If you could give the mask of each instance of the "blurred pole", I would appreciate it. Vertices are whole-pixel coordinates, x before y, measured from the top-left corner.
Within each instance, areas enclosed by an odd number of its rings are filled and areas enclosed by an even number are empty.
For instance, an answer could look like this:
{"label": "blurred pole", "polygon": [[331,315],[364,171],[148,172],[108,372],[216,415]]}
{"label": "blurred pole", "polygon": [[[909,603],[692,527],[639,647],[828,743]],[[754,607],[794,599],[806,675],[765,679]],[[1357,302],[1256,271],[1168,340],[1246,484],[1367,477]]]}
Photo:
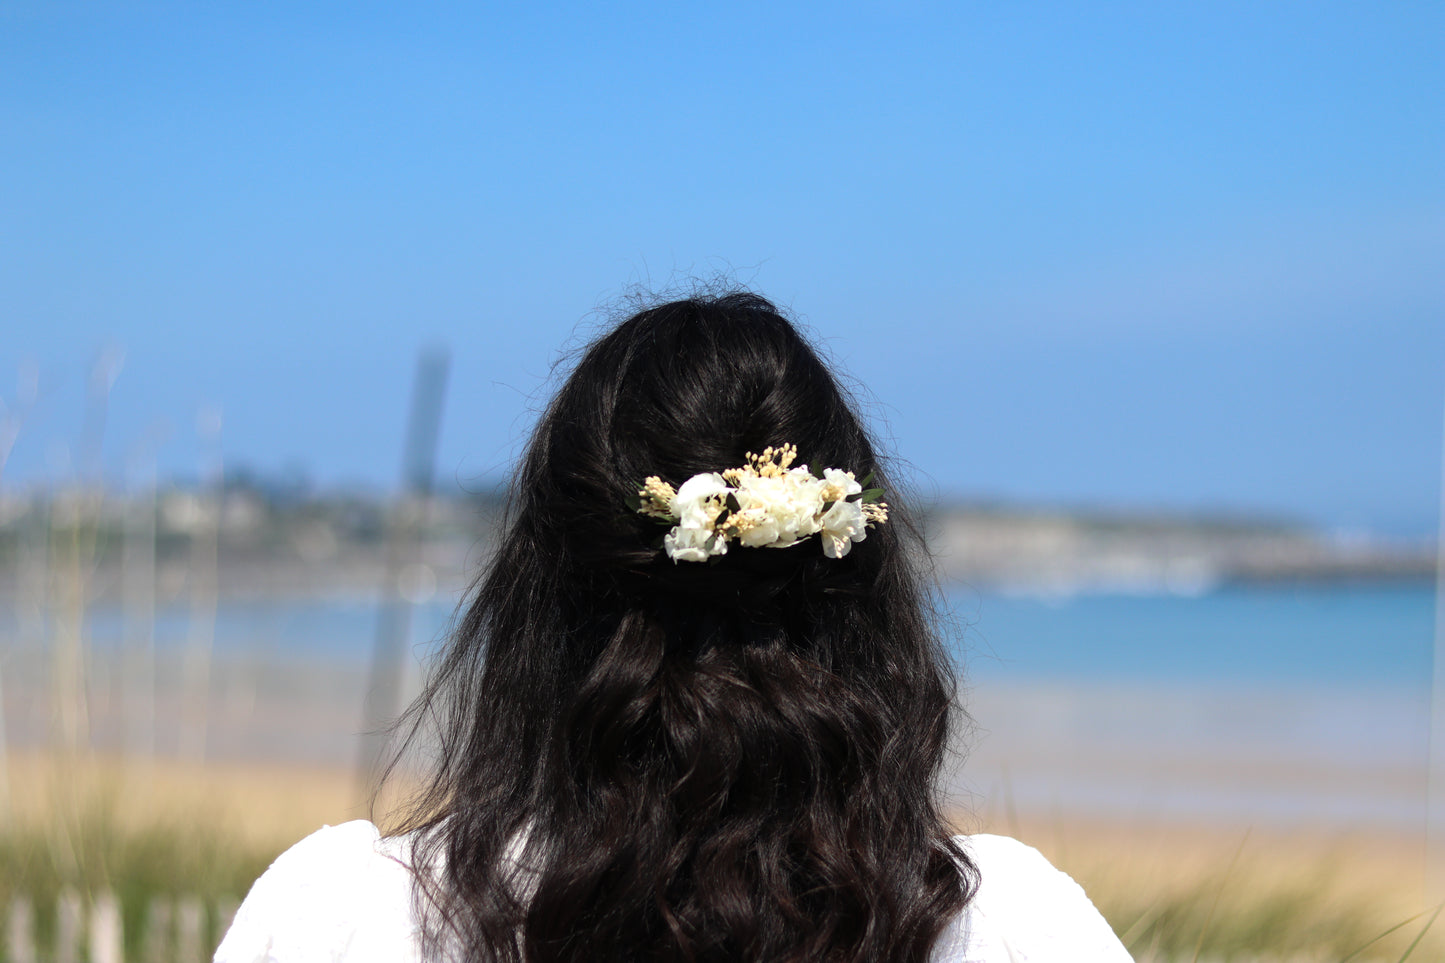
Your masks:
{"label": "blurred pole", "polygon": [[124,362],[124,353],[114,346],[104,349],[93,365],[88,381],[75,487],[68,497],[62,497],[62,513],[52,512],[52,532],[62,540],[63,550],[54,553],[64,566],[57,574],[59,585],[52,656],[53,715],[56,721],[55,742],[61,758],[69,762],[83,749],[89,751],[90,735],[87,684],[89,655],[86,641],[90,579],[96,559],[97,540],[105,498],[102,467],[103,442],[108,415],[109,398]]}
{"label": "blurred pole", "polygon": [[399,714],[413,606],[402,583],[409,567],[418,563],[434,482],[436,453],[450,359],[445,349],[424,350],[418,359],[411,396],[402,467],[402,491],[389,517],[384,575],[368,686],[365,698],[358,776],[363,793],[371,788],[379,777],[389,739],[388,727]]}
{"label": "blurred pole", "polygon": [[[36,568],[32,554],[37,540],[34,523],[19,528],[16,610],[17,630],[15,641],[17,648],[22,649],[28,644],[38,644],[43,635],[43,596],[48,559],[43,538],[48,531],[48,525],[41,525],[41,564]],[[18,375],[16,409],[6,408],[0,421],[0,482],[3,482],[4,468],[22,430],[26,415],[38,397],[38,365],[22,361]],[[12,796],[10,786],[9,748],[3,695],[4,681],[0,674],[0,824],[8,825],[12,812]],[[26,583],[33,579],[40,586],[36,592]],[[41,499],[31,499],[31,505],[39,507]],[[4,497],[4,487],[0,483],[0,498]],[[0,662],[4,661],[4,653],[0,651]]]}
{"label": "blurred pole", "polygon": [[[30,497],[30,511],[33,515],[26,528],[18,564],[17,639],[20,649],[31,658],[40,658],[45,651],[53,617],[51,539],[52,498],[37,494]],[[36,723],[33,707],[30,718],[25,722]]]}
{"label": "blurred pole", "polygon": [[8,458],[19,435],[21,424],[21,416],[19,412],[11,409],[0,398],[0,481],[3,481],[4,471]]}
{"label": "blurred pole", "polygon": [[84,546],[84,530],[90,500],[78,488],[67,491],[60,488],[54,497],[60,502],[50,513],[50,536],[54,547],[50,554],[55,568],[53,579],[55,586],[50,623],[51,633],[51,679],[54,750],[58,758],[69,760],[79,751],[82,730],[87,732],[82,655],[86,602],[88,562]]}
{"label": "blurred pole", "polygon": [[1426,808],[1426,906],[1445,901],[1445,406],[1442,406],[1442,430],[1439,529],[1437,533],[1437,555],[1435,605],[1435,637]]}
{"label": "blurred pole", "polygon": [[[8,826],[10,818],[10,803],[8,737],[5,725],[4,690],[4,674],[0,670],[0,826]],[[21,418],[19,411],[13,411],[0,400],[0,504],[4,500],[3,476],[8,457],[19,434]],[[3,665],[4,653],[0,653],[0,665]],[[22,606],[24,600],[17,600]]]}
{"label": "blurred pole", "polygon": [[224,494],[223,465],[221,451],[222,414],[218,408],[207,408],[198,413],[197,428],[203,447],[202,483],[197,495],[198,519],[191,536],[190,571],[191,603],[188,621],[188,641],[182,664],[183,725],[180,734],[179,754],[199,764],[205,760],[209,711],[210,671],[217,607],[218,545]]}
{"label": "blurred pole", "polygon": [[125,516],[122,564],[122,602],[125,631],[123,700],[125,725],[125,753],[139,769],[139,783],[148,796],[155,748],[155,655],[156,547],[157,488],[155,459],[147,453],[138,459],[142,467],[133,470],[133,485]]}

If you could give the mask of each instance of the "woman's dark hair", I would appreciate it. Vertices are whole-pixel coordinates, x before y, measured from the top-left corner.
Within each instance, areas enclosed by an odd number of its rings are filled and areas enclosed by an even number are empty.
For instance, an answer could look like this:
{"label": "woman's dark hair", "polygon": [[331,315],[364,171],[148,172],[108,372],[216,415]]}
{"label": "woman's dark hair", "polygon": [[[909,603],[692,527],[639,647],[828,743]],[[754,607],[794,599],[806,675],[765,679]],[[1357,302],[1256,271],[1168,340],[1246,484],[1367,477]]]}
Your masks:
{"label": "woman's dark hair", "polygon": [[858,415],[814,350],[769,302],[747,292],[682,300],[641,311],[594,341],[544,412],[516,474],[501,545],[481,574],[427,688],[408,716],[413,736],[434,725],[438,756],[430,783],[394,833],[411,832],[430,953],[486,961],[925,961],[937,936],[973,894],[977,872],[950,836],[933,787],[946,747],[955,680],[929,617],[918,535],[894,497],[891,516],[841,559],[826,558],[816,537],[786,549],[733,547],[709,563],[675,562],[656,546],[666,527],[627,508],[644,477],[656,474],[676,486],[695,474],[743,465],[747,454],[790,442],[809,466],[842,468],[889,483]]}

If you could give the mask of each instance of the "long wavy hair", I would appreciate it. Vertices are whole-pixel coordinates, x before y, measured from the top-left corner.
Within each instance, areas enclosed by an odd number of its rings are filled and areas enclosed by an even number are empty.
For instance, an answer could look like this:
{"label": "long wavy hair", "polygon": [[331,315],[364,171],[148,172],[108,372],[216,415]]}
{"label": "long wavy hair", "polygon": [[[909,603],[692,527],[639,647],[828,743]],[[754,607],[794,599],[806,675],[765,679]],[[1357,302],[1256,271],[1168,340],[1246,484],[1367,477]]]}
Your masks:
{"label": "long wavy hair", "polygon": [[646,475],[678,484],[695,474],[743,465],[747,453],[790,442],[809,466],[843,468],[890,483],[860,418],[818,354],[772,304],[750,293],[679,300],[636,313],[591,344],[543,414],[514,478],[502,543],[475,583],[438,666],[405,720],[412,744],[428,729],[435,758],[430,783],[390,832],[410,833],[428,956],[485,961],[920,961],[976,889],[976,870],[950,836],[934,787],[947,742],[955,680],[930,618],[920,539],[891,489],[892,515],[841,559],[826,558],[816,538],[785,549],[735,547],[709,564],[673,562],[656,546],[661,527],[626,507]]}

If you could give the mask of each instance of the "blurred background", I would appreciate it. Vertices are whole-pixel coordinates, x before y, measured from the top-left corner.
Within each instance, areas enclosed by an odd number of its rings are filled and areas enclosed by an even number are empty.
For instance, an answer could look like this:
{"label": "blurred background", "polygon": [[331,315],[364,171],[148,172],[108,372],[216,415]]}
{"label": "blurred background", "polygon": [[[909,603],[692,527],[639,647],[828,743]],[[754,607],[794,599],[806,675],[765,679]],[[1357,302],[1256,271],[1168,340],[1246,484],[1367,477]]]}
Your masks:
{"label": "blurred background", "polygon": [[83,946],[84,958],[192,959],[205,952],[257,871],[316,825],[369,815],[365,780],[381,749],[374,731],[414,694],[462,593],[493,542],[511,464],[572,351],[638,300],[721,283],[753,288],[799,320],[846,376],[925,512],[967,710],[943,786],[961,828],[1019,834],[1083,881],[1138,958],[1338,958],[1403,922],[1356,958],[1400,959],[1445,894],[1445,861],[1428,859],[1429,827],[1445,828],[1445,771],[1429,793],[1445,384],[1442,10],[1435,4],[729,4],[232,4],[0,3],[0,885],[7,960]]}

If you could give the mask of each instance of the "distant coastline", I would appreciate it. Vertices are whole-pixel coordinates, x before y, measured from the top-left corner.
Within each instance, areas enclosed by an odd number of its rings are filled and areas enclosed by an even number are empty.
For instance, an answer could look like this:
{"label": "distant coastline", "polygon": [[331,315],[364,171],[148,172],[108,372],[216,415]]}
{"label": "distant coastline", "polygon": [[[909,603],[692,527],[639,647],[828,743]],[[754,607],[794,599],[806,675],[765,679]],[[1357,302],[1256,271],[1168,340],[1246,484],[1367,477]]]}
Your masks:
{"label": "distant coastline", "polygon": [[[1020,811],[1120,819],[1140,812],[1190,825],[1344,826],[1408,832],[1423,821],[1435,546],[1332,537],[1283,522],[953,504],[938,507],[921,519],[954,621],[945,627],[961,670],[969,719],[954,733],[954,760],[968,763],[943,779],[950,797]],[[233,488],[222,496],[180,489],[129,500],[99,492],[0,496],[0,633],[7,641],[3,699],[8,744],[24,750],[54,743],[61,706],[84,707],[75,737],[99,753],[126,753],[133,738],[161,759],[186,756],[231,764],[346,767],[354,763],[377,651],[379,601],[414,603],[398,677],[403,704],[415,693],[467,581],[494,548],[504,505],[495,495],[396,501],[345,495],[276,498]],[[1389,590],[1343,590],[1354,582]]]}
{"label": "distant coastline", "polygon": [[928,517],[928,538],[944,578],[990,589],[1031,594],[1089,594],[1094,593],[1200,595],[1224,587],[1241,584],[1427,582],[1435,578],[1437,554],[1434,544],[1357,536],[1334,538],[1304,525],[1277,521],[1149,513],[1048,511],[1013,508],[943,507]]}
{"label": "distant coastline", "polygon": [[[398,500],[342,493],[279,496],[242,484],[217,494],[177,488],[138,498],[85,490],[0,494],[0,604],[43,593],[65,549],[68,569],[83,574],[90,602],[118,601],[124,589],[126,559],[141,560],[153,570],[153,593],[157,605],[180,599],[207,565],[214,566],[214,587],[220,597],[374,596],[392,576],[402,597],[457,595],[494,545],[505,505],[499,493]],[[1240,584],[1424,582],[1434,578],[1437,556],[1434,544],[1363,537],[1336,538],[1303,525],[1281,521],[1148,513],[1071,511],[1014,506],[945,504],[931,509],[921,520],[940,580],[1003,593],[1057,596],[1100,593],[1197,595]]]}

